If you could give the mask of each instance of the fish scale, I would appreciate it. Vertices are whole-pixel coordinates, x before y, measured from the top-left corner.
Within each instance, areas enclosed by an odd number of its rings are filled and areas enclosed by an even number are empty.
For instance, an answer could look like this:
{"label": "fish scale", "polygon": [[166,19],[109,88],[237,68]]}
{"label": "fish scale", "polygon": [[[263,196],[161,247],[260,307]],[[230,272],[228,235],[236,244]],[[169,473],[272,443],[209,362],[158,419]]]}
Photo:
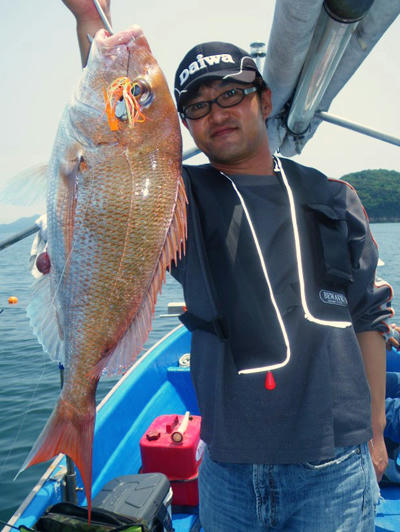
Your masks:
{"label": "fish scale", "polygon": [[[91,503],[92,449],[95,418],[95,392],[101,373],[121,372],[134,362],[148,335],[157,295],[165,278],[165,269],[183,252],[186,235],[186,199],[181,174],[181,139],[177,114],[164,77],[140,28],[136,26],[112,36],[100,31],[93,42],[88,64],[83,73],[77,90],[61,120],[48,170],[48,252],[51,264],[51,273],[40,279],[28,311],[33,329],[46,351],[54,358],[61,352],[61,361],[65,366],[64,385],[55,409],[25,462],[23,468],[48,459],[61,452],[70,456],[81,473],[90,513]],[[118,128],[110,129],[117,119],[112,114],[112,104],[104,104],[104,92],[120,78],[126,83],[140,81],[140,93],[136,87],[133,113],[140,111],[140,120],[133,114],[130,121],[117,121]],[[146,100],[146,90],[151,90],[153,98]],[[150,103],[139,109],[141,99]]]}

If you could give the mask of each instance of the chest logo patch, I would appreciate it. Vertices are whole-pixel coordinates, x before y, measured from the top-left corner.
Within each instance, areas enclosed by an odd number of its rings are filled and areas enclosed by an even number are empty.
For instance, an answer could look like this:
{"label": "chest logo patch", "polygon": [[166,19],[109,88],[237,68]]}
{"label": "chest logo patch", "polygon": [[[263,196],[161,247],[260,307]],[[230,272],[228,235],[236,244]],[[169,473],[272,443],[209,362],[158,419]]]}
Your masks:
{"label": "chest logo patch", "polygon": [[320,290],[319,295],[320,298],[323,303],[327,304],[331,304],[344,307],[348,305],[347,299],[346,298],[344,294],[331,291],[327,290]]}

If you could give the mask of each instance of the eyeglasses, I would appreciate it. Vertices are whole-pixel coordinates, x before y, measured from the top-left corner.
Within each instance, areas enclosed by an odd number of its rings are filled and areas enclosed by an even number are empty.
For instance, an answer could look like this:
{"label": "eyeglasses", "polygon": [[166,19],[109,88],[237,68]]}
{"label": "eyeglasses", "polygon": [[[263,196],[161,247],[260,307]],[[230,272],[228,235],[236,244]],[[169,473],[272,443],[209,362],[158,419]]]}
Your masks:
{"label": "eyeglasses", "polygon": [[257,91],[256,86],[244,89],[240,88],[233,88],[226,91],[211,100],[205,101],[200,101],[186,106],[180,114],[183,119],[187,118],[192,120],[196,120],[205,117],[211,110],[212,104],[215,103],[222,108],[229,108],[237,105],[242,102],[242,101],[246,95],[253,93]]}

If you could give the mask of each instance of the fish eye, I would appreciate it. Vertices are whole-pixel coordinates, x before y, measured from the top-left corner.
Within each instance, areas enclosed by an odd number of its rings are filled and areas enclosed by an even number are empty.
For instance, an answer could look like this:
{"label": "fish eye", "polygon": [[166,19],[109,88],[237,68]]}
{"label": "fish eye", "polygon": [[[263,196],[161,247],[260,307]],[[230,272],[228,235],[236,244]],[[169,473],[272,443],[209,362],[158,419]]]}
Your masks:
{"label": "fish eye", "polygon": [[134,85],[132,91],[133,96],[137,99],[140,104],[142,108],[149,106],[153,102],[154,95],[149,84],[143,79],[140,78],[135,80]]}

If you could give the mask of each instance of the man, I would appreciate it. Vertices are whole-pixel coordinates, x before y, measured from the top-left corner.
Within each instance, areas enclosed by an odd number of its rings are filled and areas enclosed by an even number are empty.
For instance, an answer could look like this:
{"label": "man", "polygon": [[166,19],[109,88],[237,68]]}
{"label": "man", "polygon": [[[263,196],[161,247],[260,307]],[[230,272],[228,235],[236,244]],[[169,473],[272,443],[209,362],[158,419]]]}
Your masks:
{"label": "man", "polygon": [[[200,519],[205,532],[280,530],[372,531],[378,492],[370,454],[379,480],[388,462],[382,433],[385,425],[385,343],[381,335],[388,328],[384,321],[392,313],[385,305],[391,294],[387,285],[374,285],[377,252],[361,204],[353,189],[345,184],[327,180],[321,173],[284,159],[272,158],[265,123],[271,110],[271,95],[253,61],[244,50],[225,42],[200,44],[187,53],[176,72],[175,93],[180,116],[199,148],[207,155],[211,164],[200,167],[184,166],[183,173],[189,201],[187,253],[172,274],[183,284],[188,311],[181,319],[192,332],[191,369],[202,418],[202,437],[207,445],[200,472]],[[87,32],[92,34],[103,25],[91,6],[92,1],[62,0],[75,13],[83,63],[88,53]],[[109,14],[109,1],[102,4]]]}

